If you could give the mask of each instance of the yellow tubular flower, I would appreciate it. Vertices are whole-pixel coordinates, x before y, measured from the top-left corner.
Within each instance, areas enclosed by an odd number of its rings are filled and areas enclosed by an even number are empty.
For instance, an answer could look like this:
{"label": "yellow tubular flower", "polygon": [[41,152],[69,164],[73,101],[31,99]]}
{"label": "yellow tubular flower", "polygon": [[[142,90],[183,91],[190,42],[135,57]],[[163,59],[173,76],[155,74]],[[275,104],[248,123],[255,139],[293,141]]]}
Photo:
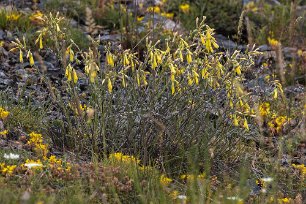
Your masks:
{"label": "yellow tubular flower", "polygon": [[33,66],[34,65],[34,61],[33,54],[32,55],[31,51],[28,51],[27,57],[29,60],[30,65]]}
{"label": "yellow tubular flower", "polygon": [[95,81],[96,75],[97,77],[97,72],[95,70],[91,70],[90,74],[89,75],[89,79],[91,83],[94,83]]}
{"label": "yellow tubular flower", "polygon": [[238,120],[235,114],[233,117],[233,125],[237,127],[239,124]]}
{"label": "yellow tubular flower", "polygon": [[21,49],[19,51],[19,57],[20,63],[23,63],[23,53]]}
{"label": "yellow tubular flower", "polygon": [[235,69],[235,71],[237,75],[241,75],[241,66],[239,64]]}
{"label": "yellow tubular flower", "polygon": [[110,78],[108,78],[108,90],[111,94],[113,89],[112,83]]}
{"label": "yellow tubular flower", "polygon": [[248,123],[246,119],[244,119],[243,127],[247,130],[249,131],[249,128]]}
{"label": "yellow tubular flower", "polygon": [[78,80],[78,77],[76,72],[75,69],[72,69],[72,74],[73,82],[76,84]]}
{"label": "yellow tubular flower", "polygon": [[70,64],[66,67],[65,74],[65,75],[68,81],[72,81],[72,73],[71,75],[72,68]]}
{"label": "yellow tubular flower", "polygon": [[42,33],[39,37],[39,48],[42,49],[43,49],[42,37]]}
{"label": "yellow tubular flower", "polygon": [[114,67],[114,59],[112,54],[108,51],[106,54],[106,57],[107,63],[109,66]]}
{"label": "yellow tubular flower", "polygon": [[278,95],[278,91],[276,87],[273,92],[273,98],[276,99],[277,99]]}
{"label": "yellow tubular flower", "polygon": [[186,55],[187,63],[189,63],[189,65],[192,61],[192,52],[191,54],[190,50],[187,50],[187,57]]}

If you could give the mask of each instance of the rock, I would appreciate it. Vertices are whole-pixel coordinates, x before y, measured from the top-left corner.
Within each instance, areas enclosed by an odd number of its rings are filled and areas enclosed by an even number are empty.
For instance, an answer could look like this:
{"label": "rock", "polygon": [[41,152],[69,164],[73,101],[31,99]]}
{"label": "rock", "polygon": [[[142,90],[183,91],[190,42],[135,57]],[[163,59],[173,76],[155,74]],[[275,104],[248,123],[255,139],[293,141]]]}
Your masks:
{"label": "rock", "polygon": [[263,52],[267,51],[271,51],[271,47],[265,44],[263,45],[262,45],[258,47],[258,51]]}
{"label": "rock", "polygon": [[25,69],[19,69],[15,71],[17,78],[24,82],[28,79],[28,75]]}
{"label": "rock", "polygon": [[297,48],[289,47],[285,47],[282,49],[285,59],[287,60],[291,60],[297,57]]}
{"label": "rock", "polygon": [[108,34],[100,36],[100,41],[117,41],[121,39],[121,35],[119,34]]}
{"label": "rock", "polygon": [[5,32],[1,29],[0,30],[0,40],[3,40],[5,36]]}
{"label": "rock", "polygon": [[218,45],[225,50],[233,50],[237,49],[242,50],[246,50],[247,46],[245,45],[240,45],[231,40],[220,34],[217,34],[213,36],[216,38],[217,42]]}
{"label": "rock", "polygon": [[176,30],[180,30],[181,28],[180,24],[176,23],[172,20],[170,19],[166,19],[164,22],[163,28],[166,30],[174,31]]}

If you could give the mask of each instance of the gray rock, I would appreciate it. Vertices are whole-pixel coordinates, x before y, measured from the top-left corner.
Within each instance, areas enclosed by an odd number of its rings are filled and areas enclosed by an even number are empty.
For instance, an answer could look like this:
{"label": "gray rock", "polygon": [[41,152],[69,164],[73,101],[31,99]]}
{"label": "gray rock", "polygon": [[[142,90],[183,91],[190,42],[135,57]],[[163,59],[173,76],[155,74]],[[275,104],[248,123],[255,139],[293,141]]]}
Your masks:
{"label": "gray rock", "polygon": [[260,45],[258,48],[258,51],[263,52],[267,51],[271,51],[271,47],[265,44],[264,45]]}
{"label": "gray rock", "polygon": [[234,49],[245,50],[246,48],[246,46],[244,45],[240,45],[231,40],[220,34],[218,34],[214,35],[215,39],[216,37],[217,43],[220,47],[221,48],[225,49],[226,50],[236,50]]}
{"label": "gray rock", "polygon": [[5,32],[1,29],[0,30],[0,40],[3,40],[5,36]]}
{"label": "gray rock", "polygon": [[119,34],[108,34],[100,36],[100,41],[116,41],[121,39],[121,35]]}

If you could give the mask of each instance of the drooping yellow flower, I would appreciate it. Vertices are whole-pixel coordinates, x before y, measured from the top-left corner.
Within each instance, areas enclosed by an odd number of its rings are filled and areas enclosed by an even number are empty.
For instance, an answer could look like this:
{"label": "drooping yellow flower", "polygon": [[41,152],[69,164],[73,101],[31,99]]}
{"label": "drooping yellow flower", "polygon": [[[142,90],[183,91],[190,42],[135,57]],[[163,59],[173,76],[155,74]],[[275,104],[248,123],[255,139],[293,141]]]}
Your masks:
{"label": "drooping yellow flower", "polygon": [[205,38],[201,33],[200,37],[201,35],[201,40],[202,44],[206,44],[205,45],[207,52],[212,53],[213,51],[213,46],[216,50],[217,48],[218,50],[219,46],[216,41],[216,39],[212,36],[213,32],[213,29],[209,28],[206,31],[206,33]]}
{"label": "drooping yellow flower", "polygon": [[89,75],[89,79],[91,83],[94,83],[95,81],[96,76],[97,78],[97,71],[93,70],[92,70]]}
{"label": "drooping yellow flower", "polygon": [[239,127],[239,122],[236,115],[234,115],[233,118],[233,125],[237,127],[238,125]]}
{"label": "drooping yellow flower", "polygon": [[39,39],[39,48],[42,49],[43,49],[42,36],[42,34]]}
{"label": "drooping yellow flower", "polygon": [[235,71],[237,75],[241,75],[241,66],[239,64],[235,69]]}
{"label": "drooping yellow flower", "polygon": [[190,5],[186,3],[182,4],[179,6],[179,7],[182,12],[186,14],[187,13],[189,13],[190,9]]}
{"label": "drooping yellow flower", "polygon": [[33,66],[34,64],[34,60],[32,52],[29,50],[27,56],[27,57],[29,60],[30,66]]}
{"label": "drooping yellow flower", "polygon": [[23,63],[23,53],[21,49],[19,51],[19,57],[20,63]]}
{"label": "drooping yellow flower", "polygon": [[114,67],[114,58],[112,53],[108,51],[106,54],[106,61],[109,66]]}
{"label": "drooping yellow flower", "polygon": [[113,89],[112,83],[110,78],[108,78],[108,86],[107,84],[108,88],[108,90],[111,94]]}
{"label": "drooping yellow flower", "polygon": [[243,127],[247,130],[249,131],[249,128],[248,123],[246,119],[244,119]]}
{"label": "drooping yellow flower", "polygon": [[276,99],[277,99],[278,95],[278,91],[276,87],[273,92],[273,98]]}
{"label": "drooping yellow flower", "polygon": [[78,77],[76,72],[74,68],[72,71],[72,78],[74,83],[76,84],[78,80]]}
{"label": "drooping yellow flower", "polygon": [[187,54],[186,59],[188,64],[189,62],[189,65],[192,61],[192,54],[190,50],[187,50]]}

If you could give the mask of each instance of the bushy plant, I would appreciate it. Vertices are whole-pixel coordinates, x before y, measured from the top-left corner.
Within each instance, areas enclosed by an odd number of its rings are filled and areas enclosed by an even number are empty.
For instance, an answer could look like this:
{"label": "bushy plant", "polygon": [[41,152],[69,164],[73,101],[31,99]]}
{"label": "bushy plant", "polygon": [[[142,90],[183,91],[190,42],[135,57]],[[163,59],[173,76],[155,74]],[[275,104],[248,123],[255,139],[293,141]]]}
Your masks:
{"label": "bushy plant", "polygon": [[[238,23],[240,15],[242,11],[242,1],[238,0],[202,0],[188,1],[184,1],[178,0],[180,1],[169,1],[169,10],[174,11],[178,13],[178,18],[182,23],[185,28],[189,30],[195,28],[194,18],[205,16],[207,17],[207,23],[216,29],[217,33],[221,33],[227,37],[232,38],[237,32]],[[179,5],[183,5],[186,4],[190,6],[190,11],[183,11]]]}

